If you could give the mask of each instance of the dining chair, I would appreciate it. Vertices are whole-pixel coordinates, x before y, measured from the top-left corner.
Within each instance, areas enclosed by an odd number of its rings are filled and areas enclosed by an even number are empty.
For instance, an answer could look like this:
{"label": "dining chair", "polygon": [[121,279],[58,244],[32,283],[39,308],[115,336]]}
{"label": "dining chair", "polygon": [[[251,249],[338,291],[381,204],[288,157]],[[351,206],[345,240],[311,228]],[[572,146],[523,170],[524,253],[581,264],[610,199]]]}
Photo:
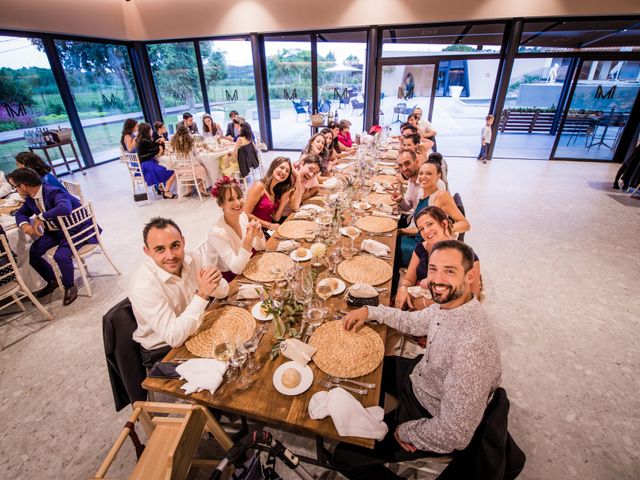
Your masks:
{"label": "dining chair", "polygon": [[81,185],[78,183],[62,179],[61,182],[68,192],[78,198],[83,205],[84,203],[84,197],[82,192]]}
{"label": "dining chair", "polygon": [[[152,202],[153,189],[148,186],[145,180],[141,167],[141,163],[136,153],[122,152],[123,158],[128,170],[132,183],[133,193],[135,201],[139,201],[138,198],[143,194],[136,194],[137,188],[141,186],[145,196],[149,204]],[[144,198],[140,198],[141,201]]]}
{"label": "dining chair", "polygon": [[177,185],[178,199],[179,204],[182,200],[184,186],[189,192],[194,186],[201,202],[204,201],[203,200],[198,183],[198,178],[195,171],[195,159],[192,154],[186,155],[180,155],[172,154],[172,159],[173,169],[175,173]]}
{"label": "dining chair", "polygon": [[[208,468],[213,469],[219,464],[218,460],[194,458],[205,432],[210,433],[223,450],[227,451],[233,446],[233,442],[207,408],[199,405],[149,402],[138,401],[133,404],[134,410],[100,467],[92,479],[104,479],[127,437],[131,437],[139,458],[128,479],[145,480],[186,479],[191,467]],[[142,446],[135,431],[135,422],[140,422],[147,436],[146,446]]]}
{"label": "dining chair", "polygon": [[[0,274],[0,311],[16,303],[23,312],[27,312],[22,300],[27,297],[39,311],[44,314],[48,320],[53,320],[53,316],[49,312],[36,298],[31,292],[24,282],[21,275],[8,241],[4,234],[0,234]],[[4,301],[11,298],[11,301]]]}
{"label": "dining chair", "polygon": [[[100,230],[96,220],[94,210],[91,202],[87,202],[86,204],[79,207],[66,216],[58,216],[57,218],[63,233],[71,249],[85,286],[86,286],[89,298],[93,294],[88,279],[88,270],[85,258],[95,253],[99,253],[103,255],[119,276],[121,273],[107,252],[101,239]],[[56,263],[53,259],[57,246],[47,251],[47,255],[53,268],[56,279],[61,288],[63,287],[59,270]],[[87,243],[91,239],[98,243]]]}
{"label": "dining chair", "polygon": [[200,263],[203,267],[206,263],[207,257],[207,240],[205,240],[198,245],[194,251],[194,255],[200,260]]}

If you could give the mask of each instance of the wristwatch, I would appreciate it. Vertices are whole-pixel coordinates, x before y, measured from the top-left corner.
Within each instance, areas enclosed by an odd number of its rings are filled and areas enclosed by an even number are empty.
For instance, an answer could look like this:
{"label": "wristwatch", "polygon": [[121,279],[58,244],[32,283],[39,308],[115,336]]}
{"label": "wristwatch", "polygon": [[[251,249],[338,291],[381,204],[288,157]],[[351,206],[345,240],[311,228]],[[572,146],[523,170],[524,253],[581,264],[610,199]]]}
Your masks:
{"label": "wristwatch", "polygon": [[197,289],[196,290],[195,294],[208,301],[211,301],[214,297],[207,295]]}

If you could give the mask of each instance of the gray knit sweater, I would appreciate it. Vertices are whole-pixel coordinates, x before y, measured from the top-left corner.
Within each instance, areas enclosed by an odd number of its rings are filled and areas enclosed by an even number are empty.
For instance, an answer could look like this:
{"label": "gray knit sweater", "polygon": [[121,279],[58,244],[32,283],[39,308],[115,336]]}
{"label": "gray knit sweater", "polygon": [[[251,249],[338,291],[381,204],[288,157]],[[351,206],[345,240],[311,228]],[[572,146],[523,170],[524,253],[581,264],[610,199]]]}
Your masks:
{"label": "gray knit sweater", "polygon": [[497,343],[484,311],[479,302],[475,298],[459,307],[451,310],[442,310],[437,303],[426,309],[414,312],[407,312],[389,307],[368,307],[369,319],[376,320],[406,334],[428,337],[426,352],[423,358],[415,367],[410,376],[414,393],[421,404],[432,414],[433,418],[405,422],[399,426],[399,437],[421,450],[443,453],[464,449],[469,443],[482,418],[490,396],[500,384],[501,364]]}

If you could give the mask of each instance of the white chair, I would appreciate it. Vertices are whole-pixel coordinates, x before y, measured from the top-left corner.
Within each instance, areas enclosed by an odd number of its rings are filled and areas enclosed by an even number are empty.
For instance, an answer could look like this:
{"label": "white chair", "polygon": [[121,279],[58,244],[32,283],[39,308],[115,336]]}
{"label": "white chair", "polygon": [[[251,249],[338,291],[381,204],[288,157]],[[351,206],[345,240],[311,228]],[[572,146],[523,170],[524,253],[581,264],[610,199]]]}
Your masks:
{"label": "white chair", "polygon": [[[108,254],[102,242],[99,229],[93,209],[92,202],[88,203],[72,211],[69,215],[57,217],[64,235],[70,247],[85,286],[86,286],[89,298],[93,295],[88,279],[88,269],[84,258],[95,253],[102,253],[119,276],[121,273]],[[57,246],[47,251],[47,255],[55,273],[56,279],[61,288],[63,287],[59,270],[56,263],[53,259]],[[85,243],[88,241],[95,238],[98,243]]]}
{"label": "white chair", "polygon": [[259,165],[258,169],[260,173],[261,178],[264,177],[263,162],[262,153],[268,151],[267,145],[261,140],[260,133],[256,131],[255,136],[256,149],[258,155]]}
{"label": "white chair", "polygon": [[188,192],[193,187],[195,187],[199,198],[202,203],[203,199],[199,187],[198,182],[198,178],[195,171],[195,159],[193,155],[174,155],[172,157],[172,163],[177,183],[178,201],[181,202],[183,195],[183,187],[186,187]]}
{"label": "white chair", "polygon": [[205,264],[206,266],[207,256],[207,240],[206,240],[201,243],[196,248],[193,253],[200,260],[200,264],[204,266]]}
{"label": "white chair", "polygon": [[152,202],[153,189],[147,185],[141,167],[141,163],[136,153],[122,152],[124,160],[131,178],[134,197],[135,197],[138,185],[142,187],[142,191],[146,193],[148,202]]}
{"label": "white chair", "polygon": [[81,185],[78,183],[66,180],[63,179],[61,182],[68,192],[78,198],[83,205],[84,203],[84,197],[81,189]]}
{"label": "white chair", "polygon": [[[27,310],[21,300],[27,298],[35,305],[37,309],[45,315],[49,320],[53,320],[53,316],[48,311],[36,298],[31,292],[25,284],[20,273],[15,260],[9,246],[8,241],[5,235],[0,235],[0,262],[6,257],[8,262],[0,271],[5,271],[5,273],[0,273],[0,282],[8,281],[0,286],[0,310],[16,303],[23,312]],[[5,303],[4,300],[11,297],[12,301]]]}

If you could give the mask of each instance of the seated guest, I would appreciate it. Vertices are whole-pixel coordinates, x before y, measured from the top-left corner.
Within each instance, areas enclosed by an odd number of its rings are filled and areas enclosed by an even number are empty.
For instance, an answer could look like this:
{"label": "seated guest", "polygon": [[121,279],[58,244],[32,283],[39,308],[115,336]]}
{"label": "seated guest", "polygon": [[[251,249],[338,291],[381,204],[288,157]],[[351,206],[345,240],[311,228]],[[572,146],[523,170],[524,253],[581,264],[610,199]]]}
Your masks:
{"label": "seated guest", "polygon": [[341,145],[338,141],[338,136],[340,132],[339,123],[334,121],[329,122],[327,127],[333,135],[333,139],[331,143],[327,143],[327,148],[333,150],[338,158],[339,159],[347,156],[352,155],[356,152],[356,148],[354,144],[350,149],[342,149]]}
{"label": "seated guest", "polygon": [[185,252],[185,240],[178,225],[170,219],[155,217],[143,229],[144,252],[147,256],[143,264],[134,271],[128,285],[128,294],[138,326],[133,335],[133,339],[140,344],[144,366],[150,367],[157,361],[161,360],[172,347],[180,347],[201,325],[201,316],[213,298],[225,298],[228,293],[228,284],[215,266],[203,266],[197,255]]}
{"label": "seated guest", "polygon": [[138,128],[138,123],[136,119],[129,118],[124,121],[120,142],[121,146],[126,152],[131,153],[136,153],[136,144],[135,139],[137,134]]}
{"label": "seated guest", "polygon": [[25,151],[16,155],[15,159],[17,168],[30,168],[36,171],[40,176],[43,183],[59,188],[66,191],[66,189],[56,176],[51,173],[51,167],[44,162],[38,155],[30,151]]}
{"label": "seated guest", "polygon": [[214,122],[212,117],[208,114],[204,114],[202,120],[203,124],[202,127],[203,135],[206,139],[208,137],[221,136],[222,134],[222,130],[220,125]]}
{"label": "seated guest", "polygon": [[353,142],[350,134],[350,130],[351,122],[345,119],[344,119],[339,122],[339,132],[337,138],[341,151],[343,151],[347,149],[351,149],[353,146]]}
{"label": "seated guest", "polygon": [[387,469],[383,464],[411,460],[432,455],[463,451],[468,447],[475,432],[482,420],[490,397],[501,383],[501,360],[495,335],[481,305],[470,290],[474,280],[473,251],[463,243],[451,240],[438,243],[433,247],[428,266],[428,287],[436,304],[417,312],[406,312],[390,307],[363,307],[347,315],[344,319],[345,330],[360,330],[367,319],[377,320],[403,333],[419,336],[428,336],[429,341],[425,355],[412,359],[397,357],[385,357],[382,385],[383,391],[398,398],[398,407],[386,415],[384,420],[389,428],[388,434],[371,449],[344,443],[337,444],[334,456],[337,469],[349,479],[379,479],[400,478]]}
{"label": "seated guest", "polygon": [[[407,288],[418,284],[427,277],[427,270],[429,263],[429,255],[434,245],[438,242],[446,240],[453,240],[452,222],[448,215],[440,208],[435,206],[428,206],[416,214],[415,221],[418,230],[423,241],[417,244],[404,276],[400,281],[395,299],[395,308],[403,308],[406,304],[412,309],[421,309],[431,305],[432,301],[421,299],[412,300]],[[474,251],[474,279],[471,285],[471,292],[480,300],[480,262]]]}
{"label": "seated guest", "polygon": [[159,164],[156,157],[159,155],[163,147],[151,139],[151,126],[147,123],[141,123],[138,127],[138,134],[136,140],[136,147],[145,181],[149,186],[155,186],[165,199],[172,199],[177,197],[169,191],[171,186],[175,180],[175,176],[174,172]]}
{"label": "seated guest", "polygon": [[[444,189],[449,190],[448,185],[448,166],[442,155],[442,154],[435,152],[429,155],[428,159],[434,161],[440,165],[442,172],[442,181],[446,187]],[[444,190],[440,186],[439,189]]]}
{"label": "seated guest", "polygon": [[419,134],[419,131],[417,127],[408,122],[404,122],[406,123],[401,124],[399,128],[400,134],[398,138],[401,142],[404,135],[416,134]]}
{"label": "seated guest", "polygon": [[153,141],[158,143],[163,144],[169,140],[168,132],[163,122],[159,121],[155,121],[153,127],[154,130],[152,136]]}
{"label": "seated guest", "polygon": [[12,193],[13,193],[13,189],[9,182],[6,179],[5,174],[4,172],[0,170],[0,198],[5,198],[8,196]]}
{"label": "seated guest", "polygon": [[244,201],[242,190],[235,180],[225,176],[217,181],[212,190],[212,194],[215,198],[222,212],[218,220],[209,231],[207,247],[207,263],[217,267],[227,281],[231,281],[235,276],[241,274],[255,251],[266,249],[266,241],[260,223],[255,220],[250,220],[248,216],[243,210]]}
{"label": "seated guest", "polygon": [[413,134],[406,134],[401,138],[402,144],[401,146],[403,150],[411,150],[415,152],[419,161],[421,165],[426,161],[428,157],[428,153],[420,142],[420,138],[419,134],[415,133]]}
{"label": "seated guest", "polygon": [[[82,205],[78,199],[64,190],[48,184],[43,184],[40,175],[35,171],[29,168],[19,168],[10,173],[7,177],[10,183],[25,200],[16,214],[16,223],[25,233],[34,239],[29,251],[29,263],[47,283],[43,289],[35,293],[36,297],[41,298],[53,292],[58,286],[54,272],[48,261],[43,257],[52,247],[57,247],[54,255],[54,259],[60,271],[65,291],[63,305],[68,305],[77,299],[78,293],[74,280],[74,270],[72,250],[62,231],[57,217],[69,215],[73,210],[78,208]],[[81,224],[69,233],[73,235],[82,231],[86,226]],[[97,243],[95,237],[90,239],[87,243]],[[31,217],[35,217],[31,225]]]}
{"label": "seated guest", "polygon": [[405,193],[398,189],[396,184],[394,184],[394,190],[392,194],[392,200],[397,203],[401,217],[399,224],[399,228],[404,228],[409,226],[412,222],[412,214],[421,196],[422,190],[418,180],[418,174],[420,163],[414,150],[401,150],[398,155],[396,162],[396,167],[403,179],[407,182]]}
{"label": "seated guest", "polygon": [[240,116],[238,112],[232,109],[229,113],[229,117],[230,121],[227,126],[225,135],[234,141],[236,140],[239,133],[239,122],[234,122],[236,116]]}
{"label": "seated guest", "polygon": [[327,141],[325,135],[321,133],[317,133],[312,136],[302,151],[300,159],[309,154],[313,154],[318,155],[321,159],[321,175],[325,177],[330,175],[332,170],[333,164],[324,161],[327,156],[328,149],[327,146]]}
{"label": "seated guest", "polygon": [[417,127],[421,132],[422,136],[429,139],[434,140],[437,133],[433,128],[431,122],[423,117],[423,112],[420,107],[416,107],[413,112],[413,115],[418,119]]}
{"label": "seated guest", "polygon": [[319,183],[317,177],[320,172],[321,157],[313,153],[310,153],[302,156],[300,160],[293,166],[293,172],[295,179],[294,190],[291,195],[291,209],[296,212],[304,200],[313,196],[318,193],[319,187]]}
{"label": "seated guest", "polygon": [[[438,189],[438,180],[441,180],[441,168],[439,164],[433,161],[429,160],[421,165],[418,174],[418,178],[422,191],[421,195],[415,207],[416,214],[428,206],[437,206],[444,210],[453,221],[452,228],[453,233],[460,233],[470,230],[470,225],[464,216],[457,207],[450,193],[445,190]],[[412,255],[420,239],[417,228],[411,226],[399,230],[400,236],[397,262],[402,268],[408,266]]]}
{"label": "seated guest", "polygon": [[334,138],[332,130],[328,128],[324,128],[319,131],[325,138],[325,144],[326,146],[325,151],[321,158],[324,170],[320,172],[326,175],[328,165],[333,165],[338,162],[339,157],[337,151],[333,148]]}
{"label": "seated guest", "polygon": [[[226,156],[226,158],[221,158],[221,162],[220,169],[223,174],[229,176],[240,172],[240,169],[238,155],[239,150],[249,144],[253,145],[254,149],[257,149],[253,139],[253,133],[249,124],[247,123],[239,123],[240,127],[240,131],[236,138],[233,153]],[[241,117],[236,116],[234,120],[239,122],[241,121]]]}
{"label": "seated guest", "polygon": [[430,149],[434,146],[434,142],[430,138],[426,136],[424,131],[420,128],[419,123],[419,116],[414,113],[409,115],[407,119],[407,123],[417,128],[417,132],[420,136],[422,142],[428,144]]}
{"label": "seated guest", "polygon": [[182,125],[186,126],[188,129],[190,134],[194,135],[199,133],[197,125],[194,122],[193,116],[190,112],[185,112],[183,115],[183,120],[181,121],[177,124],[177,128]]}
{"label": "seated guest", "polygon": [[198,183],[198,188],[203,195],[208,195],[206,186],[208,181],[208,177],[206,169],[199,161],[197,157],[197,152],[194,146],[194,138],[190,135],[186,126],[180,125],[177,129],[171,140],[171,146],[176,156],[177,161],[181,163],[182,167],[175,167],[180,170],[190,175],[192,166]]}
{"label": "seated guest", "polygon": [[293,207],[290,203],[292,191],[294,187],[294,180],[291,163],[288,158],[282,156],[274,158],[264,178],[253,183],[248,191],[244,209],[250,219],[259,221],[263,228],[274,230],[278,228],[278,222],[282,219],[285,206]]}

